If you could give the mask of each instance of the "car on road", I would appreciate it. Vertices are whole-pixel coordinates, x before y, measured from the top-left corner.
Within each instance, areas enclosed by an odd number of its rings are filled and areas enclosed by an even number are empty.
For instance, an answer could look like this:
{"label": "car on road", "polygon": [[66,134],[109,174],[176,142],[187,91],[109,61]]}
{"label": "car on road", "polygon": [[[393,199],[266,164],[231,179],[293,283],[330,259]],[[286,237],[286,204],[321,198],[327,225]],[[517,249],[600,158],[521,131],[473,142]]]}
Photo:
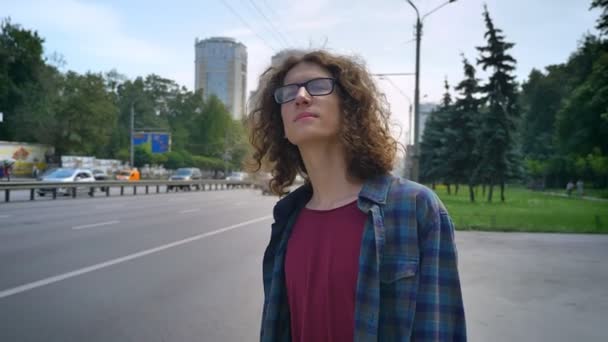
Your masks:
{"label": "car on road", "polygon": [[[198,168],[178,168],[169,178],[170,181],[183,181],[202,180],[202,171]],[[168,190],[172,190],[175,188],[188,190],[192,190],[191,189],[190,185],[182,185],[178,186],[168,185]],[[197,189],[200,186],[196,185]]]}
{"label": "car on road", "polygon": [[40,181],[45,177],[54,172],[59,168],[56,167],[52,167],[54,168],[50,168],[39,174],[36,179],[39,181]]}
{"label": "car on road", "polygon": [[243,172],[231,172],[226,178],[226,180],[231,181],[244,181],[247,177],[247,173]]}
{"label": "car on road", "polygon": [[[93,168],[92,173],[96,181],[105,181],[110,180],[110,178],[107,173],[103,170],[99,169],[94,169]],[[107,189],[103,186],[99,189],[103,192]]]}
{"label": "car on road", "polygon": [[[40,182],[51,182],[55,183],[59,182],[63,183],[86,182],[95,182],[95,178],[91,170],[75,168],[58,168],[53,171],[43,176]],[[57,194],[64,195],[69,195],[72,191],[70,187],[57,187]],[[52,193],[53,188],[41,188],[37,191],[39,196],[44,196],[48,193]],[[77,187],[75,191],[86,191],[92,194],[93,188],[89,186],[89,187],[84,186],[82,187]]]}

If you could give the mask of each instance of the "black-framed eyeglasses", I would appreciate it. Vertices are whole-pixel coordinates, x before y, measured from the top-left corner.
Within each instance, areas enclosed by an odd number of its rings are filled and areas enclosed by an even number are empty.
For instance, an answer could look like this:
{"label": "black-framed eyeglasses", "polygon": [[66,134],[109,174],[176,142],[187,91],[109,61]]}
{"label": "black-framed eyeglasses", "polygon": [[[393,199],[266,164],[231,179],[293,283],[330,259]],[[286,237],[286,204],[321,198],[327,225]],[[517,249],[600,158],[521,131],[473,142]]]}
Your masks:
{"label": "black-framed eyeglasses", "polygon": [[292,101],[296,98],[298,92],[301,87],[305,87],[306,91],[312,96],[322,96],[331,94],[334,90],[336,82],[336,79],[332,78],[315,78],[302,83],[293,83],[282,86],[276,89],[274,93],[274,99],[279,104],[283,104]]}

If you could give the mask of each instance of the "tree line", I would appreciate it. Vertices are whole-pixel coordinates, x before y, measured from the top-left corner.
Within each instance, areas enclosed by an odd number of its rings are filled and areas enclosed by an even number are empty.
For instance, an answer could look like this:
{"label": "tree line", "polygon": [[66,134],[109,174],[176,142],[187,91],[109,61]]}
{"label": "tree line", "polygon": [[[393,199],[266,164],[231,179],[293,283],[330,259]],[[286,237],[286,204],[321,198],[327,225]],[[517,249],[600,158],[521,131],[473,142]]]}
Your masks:
{"label": "tree line", "polygon": [[55,147],[56,155],[84,155],[128,161],[130,156],[130,127],[131,109],[134,113],[135,130],[170,132],[172,141],[170,153],[152,154],[149,146],[139,146],[135,152],[135,166],[150,164],[163,165],[168,168],[195,166],[210,170],[239,169],[247,151],[244,122],[233,120],[221,101],[213,95],[204,100],[202,94],[193,92],[171,80],[152,74],[131,80],[114,70],[105,73],[61,71],[66,62],[55,54],[49,57],[44,57],[43,40],[36,31],[26,29],[6,18],[2,20],[0,28],[0,112],[4,112],[4,122],[0,123],[0,140],[17,141],[47,144]]}
{"label": "tree line", "polygon": [[[494,187],[499,186],[501,202],[505,200],[505,185],[510,182],[523,181],[531,188],[562,187],[570,180],[582,179],[597,187],[608,187],[608,39],[608,0],[593,0],[590,7],[603,10],[595,26],[600,32],[600,36],[584,35],[577,49],[565,63],[546,66],[543,71],[534,69],[520,86],[513,75],[517,62],[510,53],[513,43],[507,41],[501,29],[496,28],[485,5],[483,13],[486,29],[484,46],[476,47],[479,55],[474,63],[462,56],[464,78],[454,87],[456,98],[452,98],[449,83],[445,81],[445,92],[441,103],[430,115],[425,126],[420,147],[420,175],[422,181],[434,184],[440,182],[446,184],[450,193],[453,184],[457,193],[459,184],[467,184],[470,201],[475,201],[476,190],[480,185],[488,201],[492,201]],[[484,81],[476,77],[478,67],[490,73],[488,79]]]}

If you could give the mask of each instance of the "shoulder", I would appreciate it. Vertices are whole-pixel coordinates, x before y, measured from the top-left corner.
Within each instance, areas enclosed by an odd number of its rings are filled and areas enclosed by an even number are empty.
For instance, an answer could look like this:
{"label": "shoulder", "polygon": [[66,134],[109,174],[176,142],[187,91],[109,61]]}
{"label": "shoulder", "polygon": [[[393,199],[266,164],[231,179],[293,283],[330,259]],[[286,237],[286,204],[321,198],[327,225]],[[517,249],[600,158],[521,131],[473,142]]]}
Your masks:
{"label": "shoulder", "polygon": [[425,206],[429,206],[439,211],[447,211],[439,198],[433,190],[422,184],[399,177],[393,177],[389,193],[387,199],[387,204],[394,205],[404,205],[402,204],[415,205],[416,207]]}
{"label": "shoulder", "polygon": [[448,213],[446,208],[434,191],[423,185],[410,180],[398,177],[393,177],[390,189],[387,195],[387,199],[385,207],[385,211],[391,213],[414,214],[419,223],[428,221],[438,217],[443,214],[447,215]]}

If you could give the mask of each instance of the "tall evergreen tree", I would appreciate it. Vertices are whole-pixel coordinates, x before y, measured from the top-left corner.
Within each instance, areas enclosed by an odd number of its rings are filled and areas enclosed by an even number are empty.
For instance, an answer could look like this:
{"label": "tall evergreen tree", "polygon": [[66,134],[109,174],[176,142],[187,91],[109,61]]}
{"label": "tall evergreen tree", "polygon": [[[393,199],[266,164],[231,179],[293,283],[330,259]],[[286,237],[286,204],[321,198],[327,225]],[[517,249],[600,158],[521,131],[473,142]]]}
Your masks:
{"label": "tall evergreen tree", "polygon": [[448,142],[445,135],[445,130],[447,126],[450,107],[452,102],[451,96],[449,93],[449,86],[446,79],[444,86],[446,90],[443,96],[441,104],[438,108],[430,113],[424,128],[420,149],[421,157],[420,163],[421,177],[423,181],[431,182],[433,187],[437,181],[448,181],[449,176],[449,172],[446,161],[446,145]]}
{"label": "tall evergreen tree", "polygon": [[454,89],[461,94],[456,99],[452,107],[450,119],[446,129],[446,138],[448,142],[446,146],[448,159],[448,168],[456,184],[463,183],[468,184],[470,200],[474,203],[474,187],[476,182],[475,173],[476,166],[479,158],[477,148],[477,141],[476,137],[479,118],[479,109],[482,101],[476,97],[479,91],[479,81],[476,77],[476,70],[463,55],[463,64],[465,77]]}
{"label": "tall evergreen tree", "polygon": [[511,164],[509,156],[515,147],[514,133],[516,129],[517,110],[516,101],[516,83],[512,74],[515,68],[516,60],[508,52],[515,44],[506,42],[501,30],[495,27],[486,6],[484,6],[484,18],[487,30],[484,36],[487,41],[487,46],[477,47],[481,57],[477,61],[484,71],[490,69],[492,73],[489,78],[488,83],[482,86],[482,90],[487,109],[482,118],[479,138],[481,157],[481,161],[478,166],[482,175],[487,181],[489,185],[488,202],[492,201],[493,186],[499,183],[501,191],[501,200],[504,201],[504,185],[515,166]]}
{"label": "tall evergreen tree", "polygon": [[601,10],[602,12],[600,16],[600,18],[598,18],[596,28],[601,31],[603,35],[608,35],[608,0],[593,0],[590,9],[597,8]]}

